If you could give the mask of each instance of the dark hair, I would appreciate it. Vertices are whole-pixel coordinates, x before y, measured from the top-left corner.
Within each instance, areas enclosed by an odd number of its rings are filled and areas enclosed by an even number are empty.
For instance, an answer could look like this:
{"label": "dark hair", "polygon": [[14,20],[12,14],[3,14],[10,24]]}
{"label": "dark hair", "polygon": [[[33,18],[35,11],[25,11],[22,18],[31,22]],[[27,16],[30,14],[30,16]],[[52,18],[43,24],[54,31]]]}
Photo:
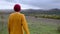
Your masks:
{"label": "dark hair", "polygon": [[17,3],[14,7],[14,11],[19,12],[17,11],[21,11],[21,6],[18,4]]}

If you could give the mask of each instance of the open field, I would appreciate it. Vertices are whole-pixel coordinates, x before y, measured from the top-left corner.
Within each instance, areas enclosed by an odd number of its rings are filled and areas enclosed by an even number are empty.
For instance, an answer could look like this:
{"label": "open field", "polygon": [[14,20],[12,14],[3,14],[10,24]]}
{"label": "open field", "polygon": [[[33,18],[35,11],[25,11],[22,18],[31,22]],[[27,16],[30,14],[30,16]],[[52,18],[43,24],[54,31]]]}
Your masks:
{"label": "open field", "polygon": [[[27,21],[29,26],[30,33],[33,34],[60,34],[57,30],[57,27],[60,26],[60,20],[53,19],[41,18],[36,18],[32,16],[26,16]],[[0,34],[8,34],[7,27],[7,21],[8,15],[7,14],[3,15],[3,19],[0,14]],[[1,19],[2,19],[2,20],[1,21]]]}
{"label": "open field", "polygon": [[29,16],[31,17],[28,16],[27,18],[29,26],[31,33],[32,34],[60,34],[57,32],[57,28],[60,24],[60,20],[49,19],[45,18],[36,18]]}

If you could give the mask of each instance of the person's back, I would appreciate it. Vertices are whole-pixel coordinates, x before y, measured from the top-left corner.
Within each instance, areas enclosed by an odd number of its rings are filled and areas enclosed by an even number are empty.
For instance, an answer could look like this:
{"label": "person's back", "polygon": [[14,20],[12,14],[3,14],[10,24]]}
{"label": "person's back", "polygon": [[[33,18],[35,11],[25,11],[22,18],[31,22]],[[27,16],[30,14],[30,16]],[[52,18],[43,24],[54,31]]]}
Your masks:
{"label": "person's back", "polygon": [[26,34],[29,34],[28,27],[26,21],[24,14],[19,13],[21,12],[16,12],[11,14],[10,15],[8,21],[8,28],[9,34],[23,34],[23,28],[25,30]]}
{"label": "person's back", "polygon": [[22,26],[21,21],[22,23],[21,17],[22,19],[22,14],[21,14],[17,12],[16,13],[12,13],[10,16],[10,33],[15,34],[23,34],[22,31]]}

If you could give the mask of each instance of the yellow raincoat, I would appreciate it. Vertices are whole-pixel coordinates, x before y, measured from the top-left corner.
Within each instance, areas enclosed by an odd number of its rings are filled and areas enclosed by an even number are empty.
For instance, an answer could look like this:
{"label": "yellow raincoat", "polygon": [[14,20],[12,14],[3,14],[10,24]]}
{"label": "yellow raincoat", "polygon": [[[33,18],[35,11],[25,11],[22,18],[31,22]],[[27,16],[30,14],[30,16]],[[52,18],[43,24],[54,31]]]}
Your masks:
{"label": "yellow raincoat", "polygon": [[18,13],[20,12],[16,12],[11,14],[10,15],[8,21],[8,30],[9,34],[24,34],[23,30],[27,33],[25,34],[30,34],[28,28],[28,27],[24,14]]}

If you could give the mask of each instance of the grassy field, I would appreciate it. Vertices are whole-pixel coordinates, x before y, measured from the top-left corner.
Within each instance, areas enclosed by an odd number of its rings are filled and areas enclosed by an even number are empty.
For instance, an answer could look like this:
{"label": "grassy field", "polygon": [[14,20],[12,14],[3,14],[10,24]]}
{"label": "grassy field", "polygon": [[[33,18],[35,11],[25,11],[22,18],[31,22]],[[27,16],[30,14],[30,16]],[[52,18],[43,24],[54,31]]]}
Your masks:
{"label": "grassy field", "polygon": [[[57,28],[60,24],[58,24],[59,22],[56,23],[56,22],[54,23],[54,20],[53,21],[49,20],[47,21],[47,19],[43,19],[42,17],[40,20],[39,18],[38,19],[33,17],[29,17],[29,18],[27,16],[28,24],[29,24],[29,27],[31,32],[31,34],[60,34],[60,33],[57,32]],[[46,20],[46,21],[45,21]],[[47,22],[46,21],[47,21]]]}
{"label": "grassy field", "polygon": [[[57,27],[60,26],[60,20],[55,20],[55,19],[47,19],[47,18],[36,18],[32,16],[26,16],[27,22],[28,22],[29,29],[31,34],[60,34],[57,30]],[[6,15],[3,15],[3,18],[0,17],[0,34],[8,34],[8,31],[7,31],[7,18],[8,18],[8,15],[7,14]],[[3,20],[1,20],[2,18]],[[3,27],[2,27],[3,24]],[[0,15],[1,16],[1,15]],[[1,22],[2,21],[2,22]]]}

